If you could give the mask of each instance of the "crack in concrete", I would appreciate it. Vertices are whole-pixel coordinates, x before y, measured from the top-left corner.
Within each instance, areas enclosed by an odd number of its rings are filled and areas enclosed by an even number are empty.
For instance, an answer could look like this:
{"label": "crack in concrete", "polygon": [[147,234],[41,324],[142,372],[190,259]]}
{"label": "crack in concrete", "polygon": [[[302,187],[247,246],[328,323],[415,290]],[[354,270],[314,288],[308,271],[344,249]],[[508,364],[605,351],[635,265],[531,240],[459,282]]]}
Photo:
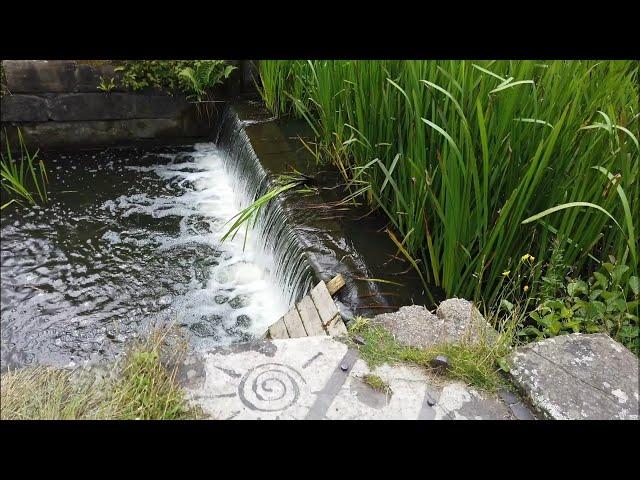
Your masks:
{"label": "crack in concrete", "polygon": [[532,349],[530,351],[542,358],[563,371],[571,377],[579,381],[597,391],[602,393],[605,398],[617,406],[619,406],[618,401],[613,399],[613,396],[608,393],[600,388],[596,386],[591,384],[583,379],[575,375],[570,371],[561,365],[548,358],[544,355]]}

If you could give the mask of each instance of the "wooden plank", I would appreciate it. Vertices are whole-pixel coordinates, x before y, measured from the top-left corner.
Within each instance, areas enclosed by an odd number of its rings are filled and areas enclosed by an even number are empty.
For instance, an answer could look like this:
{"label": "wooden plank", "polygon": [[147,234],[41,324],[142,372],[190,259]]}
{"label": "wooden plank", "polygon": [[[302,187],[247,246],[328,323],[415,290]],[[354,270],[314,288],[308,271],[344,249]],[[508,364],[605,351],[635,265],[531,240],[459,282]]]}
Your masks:
{"label": "wooden plank", "polygon": [[296,308],[294,306],[283,318],[283,319],[289,334],[289,338],[295,338],[306,337],[307,334],[299,314]]}
{"label": "wooden plank", "polygon": [[340,274],[336,275],[336,276],[326,283],[327,290],[329,291],[330,295],[333,295],[345,285],[345,281],[343,276]]}
{"label": "wooden plank", "polygon": [[336,315],[332,321],[327,324],[327,331],[330,336],[345,336],[349,334],[343,320],[340,315]]}
{"label": "wooden plank", "polygon": [[321,282],[313,288],[310,293],[324,326],[332,320],[338,313],[337,308],[324,282]]}
{"label": "wooden plank", "polygon": [[270,338],[274,339],[278,339],[289,338],[289,334],[288,334],[286,326],[282,318],[274,324],[269,327],[269,332]]}
{"label": "wooden plank", "polygon": [[297,305],[298,311],[308,336],[326,335],[325,331],[324,331],[321,319],[311,297],[305,296]]}

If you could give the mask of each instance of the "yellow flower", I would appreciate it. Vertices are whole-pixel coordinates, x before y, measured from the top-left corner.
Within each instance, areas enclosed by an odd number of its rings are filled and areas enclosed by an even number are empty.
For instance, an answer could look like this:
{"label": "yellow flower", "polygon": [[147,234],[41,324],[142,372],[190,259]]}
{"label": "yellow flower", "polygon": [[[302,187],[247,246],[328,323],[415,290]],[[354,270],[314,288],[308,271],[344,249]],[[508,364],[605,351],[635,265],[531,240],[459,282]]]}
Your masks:
{"label": "yellow flower", "polygon": [[524,292],[527,292],[529,290],[529,286],[527,285],[526,284],[523,288]]}
{"label": "yellow flower", "polygon": [[510,270],[507,270],[502,272],[502,276],[507,277],[509,276],[510,272]]}
{"label": "yellow flower", "polygon": [[528,253],[527,253],[521,257],[521,261],[527,261],[531,262],[535,261],[535,257],[534,257]]}

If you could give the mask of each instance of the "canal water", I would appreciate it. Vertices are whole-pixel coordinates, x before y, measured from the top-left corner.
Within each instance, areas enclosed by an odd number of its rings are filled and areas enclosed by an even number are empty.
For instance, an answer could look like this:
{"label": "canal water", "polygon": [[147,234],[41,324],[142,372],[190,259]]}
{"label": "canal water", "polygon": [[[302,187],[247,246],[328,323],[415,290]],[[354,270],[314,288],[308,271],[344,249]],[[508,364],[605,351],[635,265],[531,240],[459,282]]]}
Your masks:
{"label": "canal water", "polygon": [[90,359],[110,358],[121,352],[126,341],[162,324],[177,324],[195,349],[248,341],[259,336],[289,308],[299,293],[275,273],[280,266],[256,229],[241,229],[234,238],[221,241],[232,217],[251,200],[230,171],[230,158],[213,144],[197,144],[193,147],[113,148],[97,151],[49,154],[44,157],[50,177],[50,202],[44,206],[20,207],[10,206],[3,210],[1,224],[1,299],[0,360],[3,370],[31,364],[76,365]]}

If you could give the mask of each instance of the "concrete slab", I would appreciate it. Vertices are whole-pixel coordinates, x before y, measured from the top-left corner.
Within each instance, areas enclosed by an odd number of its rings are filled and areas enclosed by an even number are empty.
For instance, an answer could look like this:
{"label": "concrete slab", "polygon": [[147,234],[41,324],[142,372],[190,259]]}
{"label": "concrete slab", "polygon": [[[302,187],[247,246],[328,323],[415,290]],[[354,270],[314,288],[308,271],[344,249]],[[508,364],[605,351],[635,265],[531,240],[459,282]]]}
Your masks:
{"label": "concrete slab", "polygon": [[638,419],[639,413],[638,388],[638,358],[623,346],[604,334],[572,334],[552,338],[526,345],[517,349],[509,359],[511,376],[515,384],[524,391],[532,405],[539,409],[544,416],[555,419]]}
{"label": "concrete slab", "polygon": [[[423,368],[401,365],[395,366],[383,365],[371,371],[355,350],[328,336],[318,336],[292,339],[268,340],[226,348],[188,357],[180,367],[178,377],[188,393],[190,400],[200,406],[205,414],[216,419],[513,419],[508,406],[496,396],[488,396],[458,382],[449,382],[432,376]],[[391,391],[387,393],[375,390],[363,381],[363,375],[376,374],[389,385]]]}

